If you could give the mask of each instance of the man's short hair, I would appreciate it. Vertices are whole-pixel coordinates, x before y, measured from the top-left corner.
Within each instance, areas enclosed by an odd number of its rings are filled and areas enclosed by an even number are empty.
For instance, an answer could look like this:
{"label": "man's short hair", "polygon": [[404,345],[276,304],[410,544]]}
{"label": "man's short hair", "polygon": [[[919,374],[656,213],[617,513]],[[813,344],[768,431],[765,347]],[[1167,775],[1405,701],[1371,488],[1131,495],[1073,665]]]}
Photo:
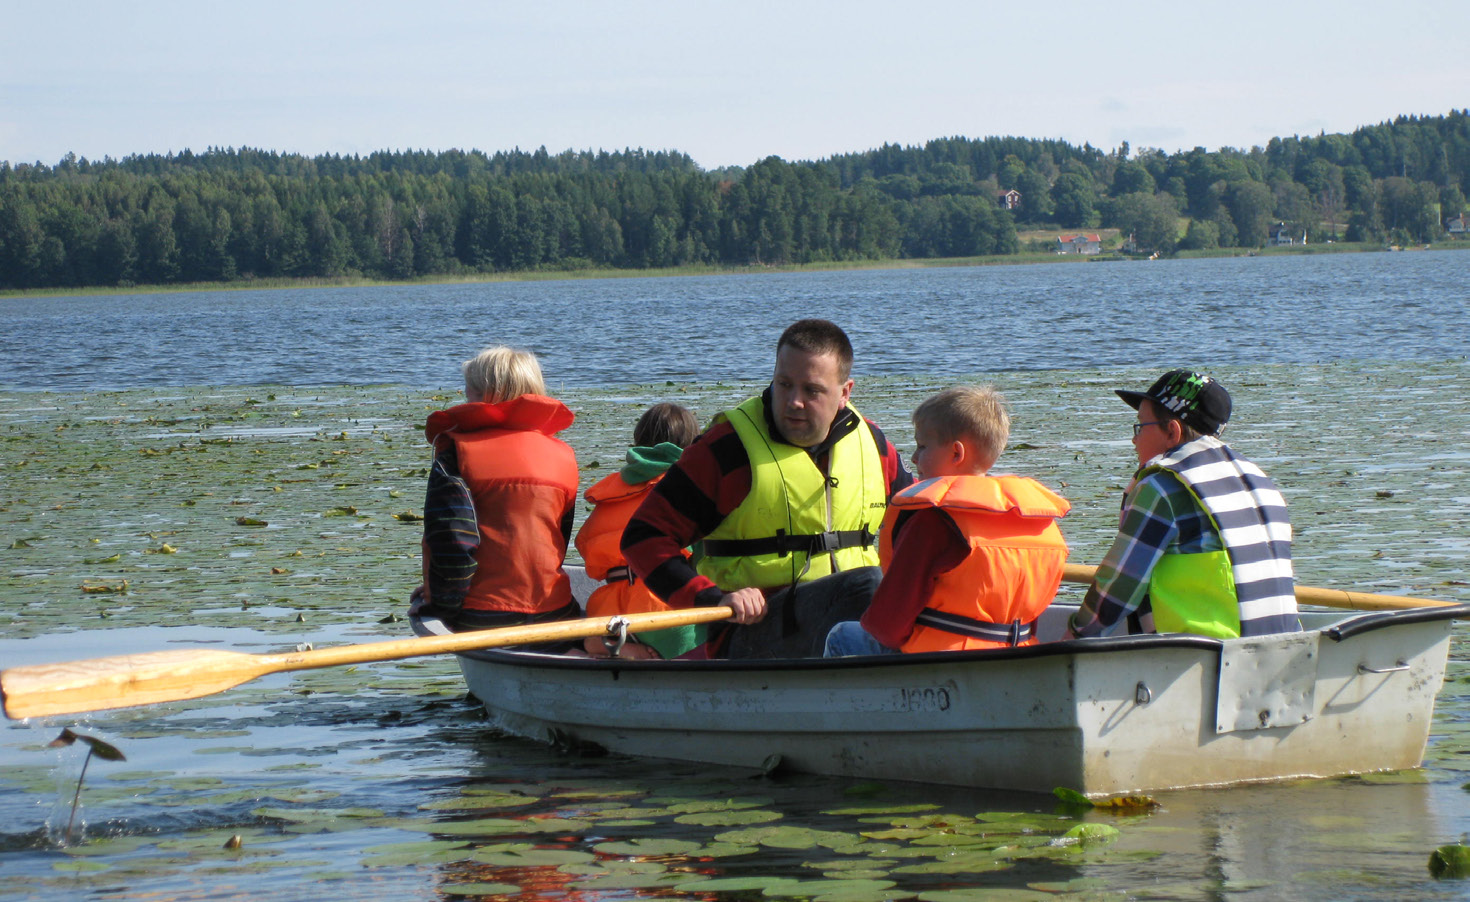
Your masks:
{"label": "man's short hair", "polygon": [[927,429],[937,441],[947,443],[959,440],[968,441],[989,466],[995,463],[1008,442],[1010,419],[1003,396],[991,386],[967,386],[953,387],[927,398],[914,411],[912,418],[914,426]]}
{"label": "man's short hair", "polygon": [[483,350],[473,358],[465,362],[462,367],[466,387],[478,393],[485,403],[498,403],[527,394],[545,395],[546,391],[541,369],[535,355],[528,351],[502,346],[494,346]]}
{"label": "man's short hair", "polygon": [[819,319],[805,319],[794,323],[785,330],[778,341],[777,354],[784,347],[788,346],[810,354],[835,354],[839,362],[839,378],[844,381],[849,377],[853,360],[853,349],[848,337],[842,329],[830,321]]}

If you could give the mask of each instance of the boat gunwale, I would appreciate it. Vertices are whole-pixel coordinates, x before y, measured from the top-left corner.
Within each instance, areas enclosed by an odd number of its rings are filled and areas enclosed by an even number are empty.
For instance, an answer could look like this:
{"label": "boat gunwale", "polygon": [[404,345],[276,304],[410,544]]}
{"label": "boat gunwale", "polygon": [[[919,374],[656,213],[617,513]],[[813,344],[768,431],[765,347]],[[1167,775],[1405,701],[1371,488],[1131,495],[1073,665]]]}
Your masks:
{"label": "boat gunwale", "polygon": [[[522,651],[509,648],[493,648],[457,652],[458,656],[491,663],[534,668],[604,671],[687,672],[842,670],[893,667],[917,667],[936,664],[956,665],[1072,655],[1090,655],[1166,649],[1222,650],[1225,640],[1181,634],[1146,634],[1116,637],[1063,640],[1019,647],[905,654],[804,658],[674,660],[641,660],[583,657]],[[1316,629],[1320,635],[1338,642],[1394,626],[1454,619],[1470,619],[1470,604],[1453,604],[1391,611],[1365,612]],[[422,635],[433,634],[429,619],[410,617],[413,632]]]}

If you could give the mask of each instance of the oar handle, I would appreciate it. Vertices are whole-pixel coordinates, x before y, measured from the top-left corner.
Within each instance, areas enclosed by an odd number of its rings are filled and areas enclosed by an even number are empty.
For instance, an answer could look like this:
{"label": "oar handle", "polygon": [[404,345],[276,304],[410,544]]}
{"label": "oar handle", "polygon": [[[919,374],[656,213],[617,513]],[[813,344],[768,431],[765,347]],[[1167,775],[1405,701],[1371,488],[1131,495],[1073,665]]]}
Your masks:
{"label": "oar handle", "polygon": [[[1303,604],[1368,611],[1381,610],[1397,610],[1428,607],[1451,606],[1454,602],[1413,597],[1382,595],[1297,585],[1295,589],[1297,601]],[[1089,584],[1093,581],[1097,567],[1074,564],[1068,564],[1064,566],[1063,580],[1067,582]]]}

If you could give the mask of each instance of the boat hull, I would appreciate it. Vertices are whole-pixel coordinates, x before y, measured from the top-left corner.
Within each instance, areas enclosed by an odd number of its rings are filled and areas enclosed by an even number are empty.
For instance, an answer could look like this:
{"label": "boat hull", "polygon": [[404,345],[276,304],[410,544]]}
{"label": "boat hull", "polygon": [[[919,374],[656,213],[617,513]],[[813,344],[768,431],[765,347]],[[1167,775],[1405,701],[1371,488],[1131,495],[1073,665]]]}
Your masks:
{"label": "boat hull", "polygon": [[[459,658],[469,689],[484,705],[495,728],[536,739],[594,744],[618,753],[756,768],[779,766],[802,772],[1046,793],[1063,786],[1094,796],[1413,768],[1421,762],[1449,648],[1452,620],[1470,609],[1457,606],[1390,613],[1304,616],[1312,628],[1298,634],[1226,641],[1186,636],[1148,636],[1046,643],[1032,648],[814,660],[678,662],[581,659],[502,650],[466,653]],[[1070,610],[1058,605],[1044,619],[1043,635],[1056,629]]]}

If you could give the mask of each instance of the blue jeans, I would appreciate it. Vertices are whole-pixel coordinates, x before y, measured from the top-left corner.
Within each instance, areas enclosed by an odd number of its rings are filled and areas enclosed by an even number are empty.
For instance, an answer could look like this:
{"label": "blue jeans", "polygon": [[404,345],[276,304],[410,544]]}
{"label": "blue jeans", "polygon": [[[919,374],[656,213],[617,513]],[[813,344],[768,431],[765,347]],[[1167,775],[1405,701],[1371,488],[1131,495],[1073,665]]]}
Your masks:
{"label": "blue jeans", "polygon": [[856,621],[846,621],[835,624],[827,635],[824,653],[824,657],[833,657],[865,655],[899,654],[899,650],[890,648],[881,644]]}

